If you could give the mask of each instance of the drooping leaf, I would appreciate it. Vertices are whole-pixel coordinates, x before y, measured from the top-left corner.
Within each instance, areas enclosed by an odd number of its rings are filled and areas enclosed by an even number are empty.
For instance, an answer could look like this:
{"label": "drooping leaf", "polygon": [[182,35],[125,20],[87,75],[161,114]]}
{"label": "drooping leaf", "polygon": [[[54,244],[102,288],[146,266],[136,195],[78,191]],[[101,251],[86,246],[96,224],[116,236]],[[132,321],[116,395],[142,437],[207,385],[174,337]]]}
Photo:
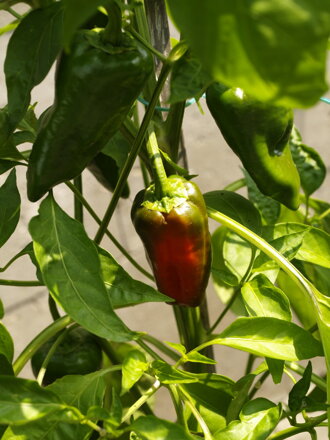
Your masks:
{"label": "drooping leaf", "polygon": [[162,294],[150,286],[142,282],[133,279],[115,260],[105,249],[98,248],[101,265],[102,277],[113,307],[118,308],[130,306],[147,302],[170,302],[174,300]]}
{"label": "drooping leaf", "polygon": [[142,376],[147,369],[148,369],[149,365],[144,354],[139,350],[131,350],[124,359],[122,367],[122,394],[126,393]]}
{"label": "drooping leaf", "polygon": [[250,281],[246,283],[242,286],[242,295],[246,308],[248,311],[250,316],[259,316],[272,317],[285,320],[290,321],[292,317],[288,298],[281,290],[273,285],[265,275],[259,274]]}
{"label": "drooping leaf", "polygon": [[322,356],[323,352],[321,343],[317,340],[307,331],[293,323],[275,318],[261,317],[243,317],[237,319],[215,338],[202,345],[205,346],[215,344],[223,345],[249,352],[255,355],[285,360],[296,360],[308,359],[317,356]]}
{"label": "drooping leaf", "polygon": [[254,205],[258,209],[262,216],[268,224],[275,224],[280,214],[281,208],[281,204],[273,198],[266,196],[261,192],[246,170],[244,168],[244,173],[247,185],[249,199]]}
{"label": "drooping leaf", "polygon": [[4,66],[8,95],[8,109],[9,117],[12,129],[16,127],[25,114],[30,102],[30,96],[31,90],[43,80],[49,71],[57,56],[61,48],[62,30],[63,10],[61,2],[56,2],[44,8],[35,9],[23,18],[19,25],[15,30],[9,42]]}
{"label": "drooping leaf", "polygon": [[0,354],[4,355],[9,362],[11,363],[13,359],[14,351],[14,346],[12,338],[10,334],[6,328],[1,322],[0,324]]}
{"label": "drooping leaf", "polygon": [[290,410],[294,412],[298,412],[302,407],[304,399],[308,392],[311,383],[312,369],[312,365],[310,361],[307,366],[302,377],[292,388],[289,394],[288,403]]}
{"label": "drooping leaf", "polygon": [[216,432],[214,436],[215,440],[266,440],[277,425],[280,419],[281,413],[281,407],[264,398],[258,398],[245,404],[240,414],[240,421],[233,421],[225,428]]}
{"label": "drooping leaf", "polygon": [[252,203],[240,195],[230,191],[222,190],[220,191],[212,191],[204,194],[206,205],[220,212],[242,224],[254,232],[258,234],[261,232],[261,219],[258,210],[254,207]]}
{"label": "drooping leaf", "polygon": [[326,167],[321,157],[316,150],[302,143],[301,137],[297,133],[297,129],[294,128],[290,141],[290,146],[292,157],[298,170],[300,177],[301,185],[306,195],[309,196],[317,190],[322,184],[326,175]]}
{"label": "drooping leaf", "polygon": [[16,172],[14,168],[10,173],[4,184],[0,188],[0,207],[1,205],[0,214],[0,247],[4,245],[13,233],[18,223],[20,215],[20,195],[16,183]]}
{"label": "drooping leaf", "polygon": [[216,80],[233,87],[240,87],[248,93],[264,100],[272,100],[289,107],[305,107],[314,104],[327,88],[325,80],[325,67],[327,44],[330,31],[330,7],[327,0],[319,0],[315,2],[304,2],[291,0],[283,2],[275,0],[253,0],[246,2],[226,2],[210,0],[167,0],[172,18],[206,71]]}
{"label": "drooping leaf", "polygon": [[30,223],[29,228],[34,244],[35,255],[41,270],[44,281],[53,297],[74,320],[93,333],[114,341],[123,341],[132,339],[134,336],[114,312],[112,308],[111,300],[104,285],[101,275],[101,266],[96,247],[88,237],[81,223],[69,217],[59,206],[52,197],[48,196],[41,204],[39,210],[39,215],[33,218]]}
{"label": "drooping leaf", "polygon": [[281,382],[284,370],[285,363],[284,360],[274,359],[270,358],[266,358],[266,362],[270,373],[272,377],[274,384],[278,384]]}

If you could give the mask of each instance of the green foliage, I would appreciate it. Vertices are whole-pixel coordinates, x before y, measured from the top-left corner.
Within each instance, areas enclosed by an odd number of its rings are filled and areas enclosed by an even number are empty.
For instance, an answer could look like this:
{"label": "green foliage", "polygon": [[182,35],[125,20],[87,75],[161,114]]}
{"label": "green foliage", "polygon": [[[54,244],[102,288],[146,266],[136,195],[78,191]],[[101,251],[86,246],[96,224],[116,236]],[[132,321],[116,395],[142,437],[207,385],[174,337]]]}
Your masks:
{"label": "green foliage", "polygon": [[[22,17],[16,10],[16,0],[5,0],[0,8],[16,19],[3,24],[0,35],[11,31],[3,71],[9,100],[0,111],[0,244],[2,251],[0,284],[7,288],[0,302],[0,371],[0,437],[4,440],[91,440],[98,439],[141,440],[273,440],[311,434],[328,421],[330,385],[327,375],[330,363],[330,202],[313,198],[316,191],[324,188],[327,165],[313,146],[307,146],[292,122],[293,108],[312,106],[326,89],[325,67],[330,31],[330,8],[328,0],[250,0],[246,2],[205,0],[166,0],[157,2],[134,0],[28,0]],[[217,123],[234,152],[244,159],[244,177],[222,189],[215,179],[204,195],[191,190],[196,171],[203,177],[206,169],[189,170],[189,145],[183,146],[186,99],[200,100],[206,90],[230,88],[235,99],[246,94],[251,97],[243,111],[225,114],[217,109]],[[158,241],[160,225],[169,224],[173,205],[170,182],[183,180],[176,188],[174,229],[182,227],[180,235],[165,237],[172,247],[157,248],[149,258],[155,279],[135,259],[142,247],[136,248],[122,215],[133,199],[131,189],[143,179],[145,187],[152,187],[152,205],[147,198],[143,211],[148,226],[142,231],[152,247],[151,229]],[[10,335],[6,296],[11,286],[18,286],[22,298],[25,286],[38,286],[48,300],[53,322],[36,335],[19,354],[20,344]],[[178,290],[186,283],[189,288],[201,267],[210,267],[195,251],[200,245],[200,225],[184,213],[193,206],[197,219],[203,211],[203,237],[208,241],[207,215],[218,224],[210,224],[212,247],[211,279],[206,296],[217,294],[209,317],[206,302],[197,307],[174,305],[172,299],[156,289],[159,273]],[[68,74],[64,82],[57,66],[54,91],[60,93],[65,117],[57,119],[49,133],[51,146],[55,140],[62,154],[58,163],[37,155],[36,142],[51,115],[55,102],[31,102],[31,94],[60,59]],[[61,184],[56,179],[44,187],[46,195],[31,218],[31,207],[25,199],[28,186],[23,170],[34,162],[37,186],[55,170],[68,169],[66,186],[74,192],[73,210],[56,190],[56,201],[51,188]],[[149,302],[161,310],[156,319],[163,320],[163,307],[173,310],[179,339],[166,342],[168,334],[157,337],[128,327],[125,308],[130,307],[147,322],[150,317]],[[85,343],[67,344],[65,354],[53,344],[76,330],[86,332],[97,348],[95,373],[79,374],[79,355],[86,347]],[[95,212],[83,169],[89,169],[106,189],[99,192],[111,201],[101,220]],[[73,68],[70,56],[77,33],[91,60],[97,51],[99,79],[89,75],[82,88],[78,80],[88,69],[78,47]],[[171,421],[160,418],[154,404],[161,388],[171,396],[175,413]],[[50,373],[54,347],[61,367],[73,361],[73,369],[47,386],[41,375]],[[35,280],[15,279],[16,263],[25,256],[35,271]],[[43,348],[37,381],[27,379],[23,367]],[[168,13],[181,35],[168,55],[166,49]],[[129,245],[129,251],[112,235],[111,219],[114,215]],[[276,393],[290,369],[296,381],[286,396]],[[13,245],[19,219],[22,230],[28,225],[26,244],[17,249]],[[143,73],[133,50],[135,43],[150,62]],[[126,267],[126,259],[149,280],[143,282]],[[274,402],[264,398],[264,382],[269,375],[273,382],[268,383]],[[150,207],[160,206],[167,200],[167,208],[150,219]],[[230,377],[223,376],[224,355],[234,370]],[[92,240],[93,225],[86,223],[87,211],[99,228]],[[201,153],[210,164],[213,159],[206,145]],[[82,145],[84,127],[90,129],[87,145]],[[129,86],[133,97],[128,104],[123,98]],[[111,246],[117,247],[122,256],[115,260]],[[286,182],[286,186],[271,185],[278,177]],[[101,85],[110,77],[111,93]],[[118,55],[131,63],[118,66]],[[72,89],[79,105],[71,107]],[[139,94],[145,104],[143,108],[136,102]],[[192,240],[186,240],[182,231],[188,230]],[[108,103],[114,113],[108,121]],[[242,352],[239,358],[231,357],[235,350]],[[292,427],[282,429],[284,418]],[[40,317],[34,313],[28,320],[37,321]],[[112,243],[101,241],[106,233]],[[89,148],[97,140],[97,152]],[[133,72],[129,85],[124,79]],[[166,117],[160,114],[168,106]]]}

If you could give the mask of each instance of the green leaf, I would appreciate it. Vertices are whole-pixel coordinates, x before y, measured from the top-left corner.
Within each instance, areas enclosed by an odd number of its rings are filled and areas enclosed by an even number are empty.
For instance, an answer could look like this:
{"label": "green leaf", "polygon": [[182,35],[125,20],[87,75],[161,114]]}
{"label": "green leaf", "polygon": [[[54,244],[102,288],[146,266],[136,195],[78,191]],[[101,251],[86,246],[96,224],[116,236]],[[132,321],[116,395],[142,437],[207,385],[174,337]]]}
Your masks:
{"label": "green leaf", "polygon": [[186,362],[191,362],[207,364],[217,364],[217,362],[215,360],[203,355],[198,352],[191,351],[186,355],[183,356],[183,361]]}
{"label": "green leaf", "polygon": [[98,248],[100,263],[101,261],[101,267],[102,277],[113,307],[118,308],[130,306],[147,302],[170,302],[174,300],[162,294],[150,286],[142,282],[133,279],[115,260],[107,251],[101,248]]}
{"label": "green leaf", "polygon": [[[194,403],[197,409],[205,421],[212,434],[220,428],[226,426],[226,421],[225,416],[229,405],[232,399],[233,395],[234,382],[227,377],[215,374],[204,373],[198,375],[199,383],[184,384],[181,386],[188,392]],[[196,431],[198,426],[194,416],[190,414],[188,422],[190,429]],[[189,416],[188,410],[186,408],[186,416]]]}
{"label": "green leaf", "polygon": [[210,0],[167,0],[172,18],[204,68],[214,79],[227,85],[240,88],[260,99],[273,101],[289,107],[304,107],[313,105],[327,89],[325,78],[326,56],[327,44],[330,31],[330,8],[328,0],[319,0],[315,2],[306,2],[290,0],[283,2],[275,0],[253,0],[246,2],[226,2]]}
{"label": "green leaf", "polygon": [[298,170],[300,177],[301,185],[306,195],[309,196],[317,190],[322,184],[326,175],[326,167],[320,155],[312,148],[302,143],[300,135],[297,135],[297,130],[295,127],[290,140],[290,146],[292,157]]}
{"label": "green leaf", "polygon": [[265,275],[259,274],[250,281],[244,284],[241,291],[244,302],[250,316],[259,316],[272,317],[289,321],[291,321],[292,318],[289,301],[286,295],[278,288],[273,285]]}
{"label": "green leaf", "polygon": [[13,138],[15,146],[20,145],[26,143],[33,143],[35,140],[35,135],[29,131],[25,130],[23,131],[18,131],[13,134]]}
{"label": "green leaf", "polygon": [[165,343],[175,350],[179,352],[181,355],[185,355],[186,351],[186,347],[184,345],[177,343],[176,343],[165,341]]}
{"label": "green leaf", "polygon": [[141,417],[132,423],[127,430],[133,431],[137,433],[142,440],[185,440],[192,440],[195,438],[187,433],[182,426],[153,416],[144,416],[146,417]]}
{"label": "green leaf", "polygon": [[4,245],[13,233],[18,223],[20,216],[20,195],[17,188],[16,181],[16,171],[12,170],[9,175],[4,184],[0,188],[0,207],[1,205],[0,214],[0,247]]}
{"label": "green leaf", "polygon": [[[9,362],[11,363],[13,359],[14,351],[14,345],[10,334],[6,328],[1,322],[0,325],[0,354],[4,355]],[[3,307],[1,302],[2,313],[3,315]]]}
{"label": "green leaf", "polygon": [[34,244],[34,251],[46,285],[54,298],[73,319],[88,330],[97,335],[117,342],[131,340],[135,336],[124,324],[113,311],[111,301],[101,277],[101,267],[96,247],[88,237],[81,223],[71,218],[60,208],[52,197],[48,196],[41,204],[39,210],[39,215],[33,218],[30,223],[29,228]]}
{"label": "green leaf", "polygon": [[[270,244],[287,259],[292,260],[295,256],[296,258],[300,248],[302,246],[304,237],[307,232],[307,229],[297,232],[287,234],[269,241]],[[253,272],[259,272],[276,268],[278,265],[275,261],[271,259],[264,253],[260,253],[256,259],[254,263]]]}
{"label": "green leaf", "polygon": [[0,160],[0,175],[3,174],[12,168],[18,165],[22,165],[20,162],[16,161],[1,159]]}
{"label": "green leaf", "polygon": [[250,390],[252,384],[255,379],[256,375],[252,373],[239,379],[233,386],[233,398],[228,407],[226,417],[226,421],[228,425],[232,420],[236,420],[244,404],[248,399],[248,394]]}
{"label": "green leaf", "polygon": [[330,234],[319,229],[312,227],[308,229],[308,230],[304,236],[303,242],[296,255],[295,258],[311,263],[317,264],[326,268],[330,268]]}
{"label": "green leaf", "polygon": [[312,371],[312,365],[310,361],[309,361],[307,366],[302,377],[292,388],[289,394],[288,403],[289,407],[291,411],[296,412],[300,411],[303,407],[303,403],[305,398],[307,394],[311,383]]}
{"label": "green leaf", "polygon": [[191,373],[175,368],[163,361],[157,360],[152,363],[152,368],[155,374],[161,383],[165,384],[180,383],[189,383],[198,382],[198,375]]}
{"label": "green leaf", "polygon": [[[232,233],[225,227],[218,227],[211,236],[212,250],[212,257],[213,255],[211,271],[213,284],[216,292],[221,301],[225,304],[229,302],[238,287],[242,275],[232,272],[231,260],[226,260],[224,254],[224,248],[226,242],[227,257],[234,254],[235,261],[238,265],[239,274],[244,274],[250,263],[251,257],[251,249],[247,242],[241,239],[236,235]],[[245,308],[239,295],[234,302],[231,308],[233,312],[239,315],[243,315],[246,314]],[[231,234],[232,238],[236,237],[236,244],[234,247],[233,252],[230,252],[230,243],[227,243],[227,236]],[[238,251],[236,256],[236,250]]]}
{"label": "green leaf", "polygon": [[56,2],[44,8],[35,9],[22,19],[19,25],[15,30],[9,42],[4,66],[8,95],[8,110],[11,126],[14,129],[25,114],[30,102],[30,96],[31,90],[45,78],[56,58],[61,48],[63,11],[61,2]]}
{"label": "green leaf", "polygon": [[245,404],[240,414],[240,421],[233,421],[224,429],[217,431],[214,436],[215,440],[266,440],[277,425],[280,419],[281,413],[281,407],[276,405],[268,400],[262,398],[258,398]]}
{"label": "green leaf", "polygon": [[70,44],[74,34],[82,24],[88,20],[97,10],[98,7],[106,3],[104,0],[63,0],[64,8],[64,13],[63,36],[63,42],[66,49],[69,49]]}
{"label": "green leaf", "polygon": [[[56,381],[47,387],[48,392],[51,392],[60,397],[63,402],[68,405],[77,407],[83,414],[87,414],[90,407],[94,405],[102,405],[105,390],[104,369],[84,376],[77,375],[71,376],[66,376]],[[8,429],[3,440],[21,440],[25,439],[34,440],[39,440],[43,439],[52,440],[81,439],[83,440],[88,439],[92,429],[86,425],[80,425],[66,423],[60,420],[57,421],[42,419],[29,424],[20,426],[13,426]]]}
{"label": "green leaf", "polygon": [[184,56],[179,59],[173,66],[170,85],[170,95],[169,102],[172,103],[181,102],[193,97],[199,99],[206,86],[212,82],[211,78],[203,69],[198,59],[192,55],[191,51],[187,51]]}
{"label": "green leaf", "polygon": [[[330,269],[314,264],[305,262],[301,263],[301,267],[299,269],[315,286],[322,293],[327,296],[330,296]],[[296,266],[298,266],[298,262],[296,262]]]}
{"label": "green leaf", "polygon": [[124,359],[122,367],[122,390],[121,394],[123,394],[130,390],[133,385],[139,380],[148,368],[149,364],[146,359],[145,355],[139,350],[131,350]]}
{"label": "green leaf", "polygon": [[248,195],[249,199],[258,210],[262,216],[268,224],[275,224],[280,214],[281,208],[281,204],[277,201],[270,197],[264,195],[259,189],[246,170],[244,169],[244,173],[248,190]]}
{"label": "green leaf", "polygon": [[277,359],[297,361],[297,360],[308,359],[317,356],[322,356],[323,352],[321,343],[317,340],[307,331],[293,323],[275,318],[263,317],[243,317],[237,319],[215,338],[203,344],[205,346],[216,344],[223,345],[249,352],[258,356],[263,356]]}
{"label": "green leaf", "polygon": [[[330,233],[330,205],[329,203],[322,200],[318,200],[313,198],[309,198],[309,206],[314,210],[315,214],[315,215],[312,220],[312,225],[326,231],[326,232]],[[322,215],[327,213],[329,214],[322,217]]]}
{"label": "green leaf", "polygon": [[13,376],[15,375],[13,369],[11,361],[8,360],[7,356],[4,356],[6,355],[0,353],[0,375]]}
{"label": "green leaf", "polygon": [[207,206],[212,208],[235,220],[254,232],[260,235],[261,229],[261,219],[258,210],[254,207],[252,203],[240,195],[230,191],[223,190],[219,191],[212,191],[204,194],[204,198]]}
{"label": "green leaf", "polygon": [[273,381],[275,384],[279,384],[281,382],[284,370],[284,368],[285,364],[283,360],[268,358],[266,358],[266,362],[269,370],[271,374]]}
{"label": "green leaf", "polygon": [[278,285],[285,294],[289,298],[291,307],[306,330],[310,328],[316,324],[316,318],[313,301],[310,297],[307,297],[305,292],[297,286],[297,285],[282,269],[279,273],[277,280]]}
{"label": "green leaf", "polygon": [[62,402],[55,393],[40,387],[37,382],[20,378],[7,376],[0,376],[0,424],[19,424],[28,423],[32,421],[40,419],[47,416],[48,420],[60,420],[70,422],[78,422],[80,418],[78,410],[74,413],[71,408]]}

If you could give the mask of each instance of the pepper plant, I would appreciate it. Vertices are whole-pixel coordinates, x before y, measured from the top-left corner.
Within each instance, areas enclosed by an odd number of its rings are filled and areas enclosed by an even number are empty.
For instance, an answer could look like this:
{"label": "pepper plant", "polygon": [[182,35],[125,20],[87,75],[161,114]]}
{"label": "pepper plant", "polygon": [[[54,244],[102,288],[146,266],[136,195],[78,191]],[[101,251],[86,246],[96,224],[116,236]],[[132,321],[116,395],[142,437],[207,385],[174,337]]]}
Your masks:
{"label": "pepper plant", "polygon": [[[327,168],[316,150],[306,145],[294,124],[293,109],[313,107],[327,90],[325,67],[330,30],[330,4],[328,0],[252,0],[241,2],[217,0],[144,0],[26,0],[23,8],[14,0],[0,0],[0,7],[10,18],[0,33],[11,32],[4,65],[8,104],[0,110],[0,245],[13,238],[20,216],[20,194],[27,194],[30,203],[38,203],[38,214],[29,220],[29,243],[0,270],[5,274],[0,284],[8,286],[44,286],[53,321],[14,357],[14,342],[7,328],[0,323],[0,433],[3,440],[154,439],[277,440],[304,435],[313,439],[327,437],[330,391],[327,375],[330,363],[330,203],[312,197],[324,180]],[[198,105],[204,99],[228,146],[242,163],[242,179],[201,194],[189,169],[189,146],[184,146],[182,128],[187,105]],[[145,302],[167,303],[174,313],[179,340],[167,341],[132,328],[116,313],[119,308],[136,307]],[[120,197],[132,200],[132,221],[142,241],[152,273],[130,255],[112,233],[111,221],[117,214]],[[82,181],[89,170],[108,191],[109,205],[101,219],[92,208]],[[225,376],[214,355],[221,355],[222,346],[249,353],[238,380]],[[54,63],[56,67],[54,100],[41,110],[31,99],[31,90],[43,81]],[[27,254],[36,272],[35,280],[8,280],[6,269]],[[292,382],[290,393],[280,401],[269,400],[262,386],[268,377],[276,387],[286,374]],[[159,418],[152,397],[165,387],[173,403],[175,419]],[[142,276],[136,279],[120,266],[102,242],[105,234]],[[135,196],[131,194],[128,181],[133,165],[138,164],[145,187]],[[64,185],[74,194],[73,217],[64,210],[64,203],[52,188]],[[219,298],[216,321],[210,322],[207,305],[211,291],[211,283]],[[92,238],[84,226],[84,211],[99,225],[96,235]],[[26,167],[26,180],[17,186],[15,170]],[[30,363],[36,380],[22,377],[22,368]],[[180,38],[169,39],[169,20],[176,26]],[[322,359],[321,375],[315,373],[315,357]],[[233,312],[231,322],[224,324],[229,311]]]}

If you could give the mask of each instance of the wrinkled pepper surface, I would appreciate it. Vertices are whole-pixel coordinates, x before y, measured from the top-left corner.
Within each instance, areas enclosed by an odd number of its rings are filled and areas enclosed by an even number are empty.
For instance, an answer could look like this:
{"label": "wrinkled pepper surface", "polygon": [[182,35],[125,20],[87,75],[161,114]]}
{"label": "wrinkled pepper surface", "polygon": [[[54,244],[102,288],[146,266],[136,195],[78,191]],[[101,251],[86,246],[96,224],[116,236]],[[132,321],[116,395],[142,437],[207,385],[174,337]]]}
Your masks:
{"label": "wrinkled pepper surface", "polygon": [[300,178],[296,167],[292,159],[289,144],[289,140],[293,125],[293,114],[291,109],[262,102],[247,95],[241,88],[230,88],[218,83],[214,83],[207,89],[206,96],[208,107],[225,140],[231,149],[236,153],[262,193],[275,199],[291,209],[297,209],[299,205]]}
{"label": "wrinkled pepper surface", "polygon": [[55,98],[52,106],[43,119],[30,156],[27,174],[28,199],[35,202],[54,186],[80,174],[83,170],[102,149],[107,141],[116,133],[142,89],[153,67],[152,55],[137,42],[123,33],[120,48],[103,41],[101,32],[81,31],[76,34],[69,53],[62,54],[57,65],[55,84]]}
{"label": "wrinkled pepper surface", "polygon": [[152,202],[154,187],[152,186],[145,190],[140,191],[136,196],[132,208],[131,215],[134,226],[144,245],[147,257],[153,271],[158,289],[162,293],[174,299],[176,304],[188,306],[197,306],[203,301],[210,273],[211,257],[211,247],[207,213],[203,197],[197,185],[179,176],[169,176],[168,183],[181,185],[184,191],[181,203],[169,210],[162,210],[160,205],[154,206]]}

